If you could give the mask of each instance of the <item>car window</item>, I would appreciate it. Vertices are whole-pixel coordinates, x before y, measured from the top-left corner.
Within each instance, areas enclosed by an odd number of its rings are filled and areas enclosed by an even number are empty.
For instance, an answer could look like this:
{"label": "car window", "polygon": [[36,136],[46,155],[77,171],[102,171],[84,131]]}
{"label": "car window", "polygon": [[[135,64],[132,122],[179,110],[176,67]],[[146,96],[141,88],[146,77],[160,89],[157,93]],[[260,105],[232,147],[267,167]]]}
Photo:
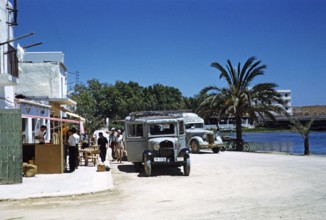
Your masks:
{"label": "car window", "polygon": [[195,128],[203,128],[203,123],[188,123],[190,124],[186,124],[186,129]]}

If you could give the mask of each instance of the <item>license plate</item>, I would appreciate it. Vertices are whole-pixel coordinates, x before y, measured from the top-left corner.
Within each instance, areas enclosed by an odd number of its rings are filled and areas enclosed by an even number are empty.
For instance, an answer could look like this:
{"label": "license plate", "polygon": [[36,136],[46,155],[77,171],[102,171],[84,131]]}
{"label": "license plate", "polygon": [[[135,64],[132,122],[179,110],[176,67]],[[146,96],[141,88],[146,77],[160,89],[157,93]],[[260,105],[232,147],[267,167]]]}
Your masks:
{"label": "license plate", "polygon": [[166,162],[166,158],[164,157],[154,157],[154,162]]}
{"label": "license plate", "polygon": [[184,158],[182,157],[177,157],[177,161],[184,161]]}

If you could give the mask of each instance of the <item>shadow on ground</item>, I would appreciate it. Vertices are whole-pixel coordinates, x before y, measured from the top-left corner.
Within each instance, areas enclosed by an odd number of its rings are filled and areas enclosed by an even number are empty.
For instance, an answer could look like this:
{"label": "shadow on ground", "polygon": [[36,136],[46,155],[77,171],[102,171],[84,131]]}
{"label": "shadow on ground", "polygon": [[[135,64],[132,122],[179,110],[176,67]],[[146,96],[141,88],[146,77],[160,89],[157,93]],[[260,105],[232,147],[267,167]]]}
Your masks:
{"label": "shadow on ground", "polygon": [[[152,171],[151,176],[165,176],[163,175],[172,176],[182,176],[183,174],[182,169],[183,171],[182,167],[168,166],[152,166]],[[143,167],[138,168],[131,164],[121,164],[123,165],[118,165],[117,167],[119,171],[129,173],[139,173],[138,177],[146,177]]]}
{"label": "shadow on ground", "polygon": [[[192,153],[189,155],[196,154],[217,154],[219,153],[215,153],[210,149],[202,149],[197,153]],[[218,151],[220,152],[223,150]]]}

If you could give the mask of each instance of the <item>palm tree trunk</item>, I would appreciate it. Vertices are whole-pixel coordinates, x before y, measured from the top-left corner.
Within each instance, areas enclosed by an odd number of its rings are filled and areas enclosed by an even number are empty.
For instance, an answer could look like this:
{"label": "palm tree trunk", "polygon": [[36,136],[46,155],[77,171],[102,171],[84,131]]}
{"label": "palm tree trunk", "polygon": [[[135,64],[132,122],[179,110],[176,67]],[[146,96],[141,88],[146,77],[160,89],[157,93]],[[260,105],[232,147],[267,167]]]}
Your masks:
{"label": "palm tree trunk", "polygon": [[235,117],[236,125],[236,150],[239,151],[243,151],[243,146],[242,141],[243,143],[242,136],[242,130],[241,123],[242,125],[241,117],[237,116]]}
{"label": "palm tree trunk", "polygon": [[309,142],[309,138],[305,137],[304,140],[304,155],[310,155]]}

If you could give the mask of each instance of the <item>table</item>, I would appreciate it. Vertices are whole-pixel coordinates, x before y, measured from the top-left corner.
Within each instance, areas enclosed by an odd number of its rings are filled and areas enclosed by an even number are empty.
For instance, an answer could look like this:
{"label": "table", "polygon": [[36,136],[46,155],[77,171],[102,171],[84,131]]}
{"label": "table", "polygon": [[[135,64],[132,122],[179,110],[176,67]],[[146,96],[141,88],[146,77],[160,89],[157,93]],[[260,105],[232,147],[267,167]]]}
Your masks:
{"label": "table", "polygon": [[[80,156],[79,154],[80,159],[83,158],[84,164],[86,166],[88,166],[89,159],[93,164],[95,166],[96,166],[99,154],[99,150],[98,147],[89,147],[87,148],[81,149],[79,150]],[[81,162],[83,161],[79,160],[81,164]]]}

